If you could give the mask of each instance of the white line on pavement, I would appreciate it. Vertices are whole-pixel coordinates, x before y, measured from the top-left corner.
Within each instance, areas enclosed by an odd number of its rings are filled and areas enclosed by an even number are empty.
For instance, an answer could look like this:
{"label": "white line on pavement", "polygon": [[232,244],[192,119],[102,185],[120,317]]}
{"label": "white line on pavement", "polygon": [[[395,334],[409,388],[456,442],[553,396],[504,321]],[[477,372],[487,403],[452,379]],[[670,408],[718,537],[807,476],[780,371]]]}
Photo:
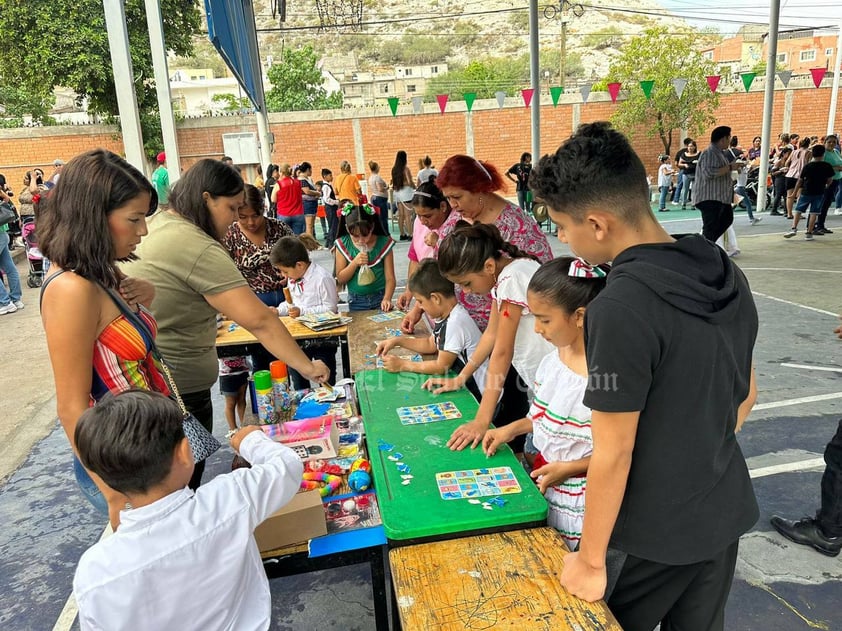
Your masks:
{"label": "white line on pavement", "polygon": [[842,270],[814,269],[796,268],[798,269],[786,268],[762,267],[740,267],[741,270],[746,271],[763,271],[786,272],[792,273],[793,272],[818,273],[842,274]]}
{"label": "white line on pavement", "polygon": [[842,368],[838,367],[830,367],[816,366],[806,365],[787,363],[781,363],[782,368],[783,367],[799,369],[804,369],[812,371],[822,371],[831,372],[842,373]]}
{"label": "white line on pavement", "polygon": [[750,477],[753,479],[786,472],[802,471],[810,469],[821,468],[825,466],[825,462],[823,458],[813,458],[813,459],[777,464],[750,470]]}
{"label": "white line on pavement", "polygon": [[825,310],[824,310],[776,297],[756,291],[751,292],[756,296],[757,296],[775,301],[809,310],[836,318],[838,314]]}
{"label": "white line on pavement", "polygon": [[837,399],[842,398],[842,392],[841,392],[827,394],[810,396],[758,404],[753,407],[752,411],[757,411],[797,405],[807,403]]}

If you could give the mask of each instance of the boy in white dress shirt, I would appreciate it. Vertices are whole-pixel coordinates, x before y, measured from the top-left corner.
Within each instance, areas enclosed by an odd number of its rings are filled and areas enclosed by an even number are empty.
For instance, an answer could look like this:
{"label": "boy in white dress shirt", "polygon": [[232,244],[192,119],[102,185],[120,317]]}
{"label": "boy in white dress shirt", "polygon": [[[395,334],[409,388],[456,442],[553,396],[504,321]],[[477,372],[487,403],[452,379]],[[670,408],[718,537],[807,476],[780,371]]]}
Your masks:
{"label": "boy in white dress shirt", "polygon": [[79,456],[84,465],[130,500],[121,514],[119,530],[83,553],[73,581],[82,630],[219,629],[257,630],[270,628],[271,595],[253,532],[257,525],[288,502],[299,489],[303,466],[296,454],[284,445],[272,441],[256,426],[243,427],[231,438],[231,446],[253,465],[217,477],[194,492],[187,487],[194,467],[191,449],[182,429],[182,414],[177,404],[161,394],[135,389],[105,398],[82,415],[74,433]]}
{"label": "boy in white dress shirt", "polygon": [[[429,258],[421,260],[416,271],[408,281],[408,288],[418,304],[428,316],[434,320],[433,332],[429,338],[393,337],[378,343],[376,354],[382,358],[384,368],[390,372],[409,372],[438,375],[446,373],[450,370],[458,374],[466,364],[473,363],[471,359],[481,338],[481,332],[466,310],[456,299],[454,283],[443,276],[435,259]],[[477,399],[481,398],[485,382],[488,358],[475,368],[477,369],[464,385]],[[394,347],[400,347],[422,354],[437,354],[434,360],[416,362],[387,354]]]}
{"label": "boy in white dress shirt", "polygon": [[[270,253],[270,263],[287,278],[289,295],[286,302],[280,304],[277,309],[280,316],[298,317],[305,314],[327,312],[337,313],[338,295],[334,276],[322,267],[310,261],[308,250],[298,237],[287,236],[280,239],[273,247]],[[336,377],[336,356],[338,345],[336,341],[314,339],[304,341],[302,349],[309,358],[322,360],[330,370],[329,383],[334,385]],[[293,387],[298,390],[308,388],[309,381],[289,367],[289,371]]]}

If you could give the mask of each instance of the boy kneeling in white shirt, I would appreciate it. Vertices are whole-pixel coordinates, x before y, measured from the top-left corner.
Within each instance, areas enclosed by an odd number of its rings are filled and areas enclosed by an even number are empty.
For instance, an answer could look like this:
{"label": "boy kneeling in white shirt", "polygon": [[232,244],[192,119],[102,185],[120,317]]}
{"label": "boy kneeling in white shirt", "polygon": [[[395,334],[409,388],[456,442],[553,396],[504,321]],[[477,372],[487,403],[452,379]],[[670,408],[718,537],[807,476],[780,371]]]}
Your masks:
{"label": "boy kneeling in white shirt", "polygon": [[182,414],[177,403],[160,394],[136,389],[105,398],[82,415],[74,433],[79,458],[86,467],[128,498],[126,509],[121,511],[118,531],[93,546],[82,555],[75,574],[74,587],[82,629],[134,630],[163,629],[268,629],[271,617],[271,595],[253,532],[263,520],[287,503],[299,489],[304,466],[292,450],[268,438],[256,425],[242,428],[231,438],[231,446],[253,465],[217,477],[194,492],[187,487],[194,468],[192,453],[182,427]]}
{"label": "boy kneeling in white shirt", "polygon": [[[333,275],[322,267],[310,261],[308,250],[298,237],[287,236],[279,239],[270,252],[270,263],[288,279],[288,300],[277,307],[278,314],[282,316],[298,317],[305,314],[328,312],[336,313],[338,305],[338,293]],[[339,343],[329,340],[311,339],[304,342],[302,349],[307,357],[323,361],[330,371],[328,383],[332,384],[336,383],[336,355]],[[297,372],[289,368],[293,388],[299,390],[309,388],[309,381]]]}

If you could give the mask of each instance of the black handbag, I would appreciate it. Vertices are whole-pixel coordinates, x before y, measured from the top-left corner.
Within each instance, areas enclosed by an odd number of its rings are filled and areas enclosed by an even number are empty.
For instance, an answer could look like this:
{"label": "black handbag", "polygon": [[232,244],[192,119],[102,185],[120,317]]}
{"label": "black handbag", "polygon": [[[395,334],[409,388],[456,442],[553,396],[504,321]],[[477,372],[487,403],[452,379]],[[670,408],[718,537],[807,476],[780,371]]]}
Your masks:
{"label": "black handbag", "polygon": [[114,290],[103,286],[120,311],[142,334],[146,339],[150,347],[153,358],[159,363],[173,397],[181,409],[183,416],[183,429],[193,454],[194,462],[199,462],[204,460],[221,448],[221,444],[186,407],[180,395],[176,384],[165,361],[155,343],[152,333],[137,313],[131,310]]}
{"label": "black handbag", "polygon": [[15,206],[9,201],[0,202],[0,227],[4,226],[17,220],[18,216]]}

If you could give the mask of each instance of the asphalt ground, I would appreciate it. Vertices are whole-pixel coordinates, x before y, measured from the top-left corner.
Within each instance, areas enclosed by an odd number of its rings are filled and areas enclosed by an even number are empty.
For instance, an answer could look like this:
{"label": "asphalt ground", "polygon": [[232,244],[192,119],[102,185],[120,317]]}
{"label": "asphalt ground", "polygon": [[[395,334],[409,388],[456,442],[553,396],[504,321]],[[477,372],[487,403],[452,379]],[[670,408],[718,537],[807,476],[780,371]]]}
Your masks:
{"label": "asphalt ground", "polygon": [[[842,309],[842,217],[830,216],[828,226],[837,232],[811,241],[782,239],[788,221],[766,215],[760,224],[750,227],[743,213],[735,221],[741,253],[735,260],[749,278],[761,319],[755,357],[759,390],[758,404],[738,437],[751,469],[761,512],[757,525],[742,538],[736,576],[727,608],[726,627],[729,631],[842,630],[842,565],[839,558],[827,558],[810,549],[790,543],[773,531],[768,520],[773,513],[796,519],[818,508],[823,448],[836,429],[842,403],[842,341],[832,335]],[[0,341],[5,352],[0,367],[0,510],[0,630],[78,629],[71,594],[72,577],[79,555],[102,535],[105,520],[91,509],[75,488],[66,438],[54,418],[51,375],[37,312],[37,291],[24,290],[25,310],[0,318]],[[360,565],[273,580],[273,629],[374,629],[373,608],[368,567]],[[701,224],[696,211],[672,211],[657,216],[673,234],[698,231]],[[229,469],[232,454],[226,447],[210,459],[205,480]],[[407,243],[397,243],[398,278],[405,278]],[[221,398],[216,397],[216,435],[225,435]],[[555,253],[566,253],[566,247],[551,238]],[[18,267],[26,273],[25,260]]]}

